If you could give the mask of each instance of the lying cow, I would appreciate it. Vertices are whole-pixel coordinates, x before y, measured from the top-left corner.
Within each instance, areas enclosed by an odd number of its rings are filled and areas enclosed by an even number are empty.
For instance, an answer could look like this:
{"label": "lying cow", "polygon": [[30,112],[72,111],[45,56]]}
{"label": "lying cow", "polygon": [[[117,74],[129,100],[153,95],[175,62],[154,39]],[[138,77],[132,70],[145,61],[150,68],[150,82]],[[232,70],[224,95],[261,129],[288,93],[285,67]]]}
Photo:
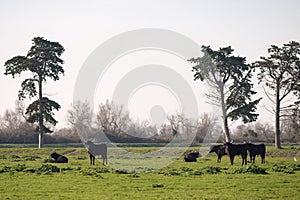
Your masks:
{"label": "lying cow", "polygon": [[231,165],[233,165],[234,157],[237,155],[241,155],[242,159],[242,165],[247,164],[247,144],[233,144],[229,142],[227,142],[225,143],[226,149],[226,153],[229,155],[230,159]]}
{"label": "lying cow", "polygon": [[55,161],[53,162],[58,163],[68,163],[68,158],[55,152],[50,155]]}
{"label": "lying cow", "polygon": [[200,153],[198,152],[190,152],[186,154],[185,153],[184,160],[186,162],[197,162],[197,158],[200,157]]}
{"label": "lying cow", "polygon": [[210,150],[209,153],[215,152],[216,153],[218,157],[217,162],[221,162],[222,157],[223,155],[227,155],[226,150],[226,146],[224,145],[213,145]]}
{"label": "lying cow", "polygon": [[260,144],[256,145],[251,143],[246,143],[247,147],[248,152],[249,150],[250,162],[255,163],[255,159],[256,155],[260,155],[261,157],[261,163],[265,163],[265,159],[266,147],[264,144]]}
{"label": "lying cow", "polygon": [[88,152],[90,156],[90,164],[93,165],[95,164],[95,156],[100,155],[101,155],[103,161],[103,165],[105,162],[107,165],[107,148],[106,144],[94,144],[93,142],[89,141],[88,141],[85,143],[88,147]]}

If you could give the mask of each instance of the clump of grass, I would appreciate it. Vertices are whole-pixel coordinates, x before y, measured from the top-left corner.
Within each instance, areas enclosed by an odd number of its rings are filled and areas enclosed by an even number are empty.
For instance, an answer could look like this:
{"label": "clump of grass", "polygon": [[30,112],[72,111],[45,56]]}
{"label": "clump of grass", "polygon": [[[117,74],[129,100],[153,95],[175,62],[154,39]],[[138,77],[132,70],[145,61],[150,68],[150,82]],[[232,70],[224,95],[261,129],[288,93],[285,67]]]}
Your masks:
{"label": "clump of grass", "polygon": [[88,158],[85,156],[79,156],[75,159],[80,160],[86,160]]}
{"label": "clump of grass", "polygon": [[282,172],[288,174],[292,174],[296,173],[294,171],[300,170],[300,165],[291,164],[287,165],[274,164],[271,169],[274,172]]}
{"label": "clump of grass", "polygon": [[25,156],[22,158],[26,161],[35,161],[37,159],[42,159],[38,156]]}
{"label": "clump of grass", "polygon": [[137,174],[135,173],[133,174],[129,174],[128,177],[133,178],[137,178],[141,177]]}
{"label": "clump of grass", "polygon": [[0,159],[6,159],[8,158],[4,155],[0,155]]}
{"label": "clump of grass", "polygon": [[97,168],[95,169],[97,173],[108,173],[111,171],[109,169],[100,167],[101,168]]}
{"label": "clump of grass", "polygon": [[203,168],[202,167],[201,171],[206,174],[216,174],[221,173],[221,168],[219,167],[208,166]]}
{"label": "clump of grass", "polygon": [[115,170],[115,173],[120,174],[126,174],[130,173],[126,170],[125,170],[119,169],[121,170]]}
{"label": "clump of grass", "polygon": [[7,166],[3,166],[1,170],[0,168],[0,173],[10,172],[11,171],[11,167]]}
{"label": "clump of grass", "polygon": [[81,170],[81,174],[84,176],[93,176],[103,178],[100,174],[100,173],[92,169],[87,169],[85,170]]}
{"label": "clump of grass", "polygon": [[13,159],[18,159],[21,158],[17,155],[11,155],[10,157]]}
{"label": "clump of grass", "polygon": [[192,172],[193,170],[193,169],[186,167],[182,167],[179,169],[183,172]]}
{"label": "clump of grass", "polygon": [[177,176],[181,175],[181,172],[176,170],[177,169],[170,168],[166,170],[161,173],[164,174],[166,176]]}
{"label": "clump of grass", "polygon": [[42,164],[37,170],[38,173],[42,173],[47,174],[55,172],[54,173],[60,172],[60,170],[57,166],[48,164]]}
{"label": "clump of grass", "polygon": [[50,158],[47,158],[43,160],[43,163],[54,163],[55,161],[54,160]]}
{"label": "clump of grass", "polygon": [[152,188],[160,188],[164,187],[164,184],[160,183],[156,184],[152,184]]}
{"label": "clump of grass", "polygon": [[34,168],[27,168],[23,170],[24,172],[29,173],[35,173],[36,171],[36,169]]}
{"label": "clump of grass", "polygon": [[24,164],[19,164],[11,168],[13,171],[17,172],[21,172],[25,170],[26,169],[26,165]]}
{"label": "clump of grass", "polygon": [[199,176],[203,175],[204,173],[203,174],[202,170],[196,170],[192,172],[192,175]]}
{"label": "clump of grass", "polygon": [[229,174],[243,174],[247,173],[256,174],[267,174],[266,169],[267,168],[263,168],[256,165],[249,165],[245,168],[242,167],[242,168],[233,169],[230,173],[229,171]]}
{"label": "clump of grass", "polygon": [[17,155],[11,155],[10,158],[11,158],[13,162],[17,162],[21,161],[20,157]]}
{"label": "clump of grass", "polygon": [[21,172],[25,170],[26,169],[26,165],[24,164],[17,164],[19,165],[11,166],[4,166],[2,167],[4,168],[0,169],[0,173],[11,172]]}

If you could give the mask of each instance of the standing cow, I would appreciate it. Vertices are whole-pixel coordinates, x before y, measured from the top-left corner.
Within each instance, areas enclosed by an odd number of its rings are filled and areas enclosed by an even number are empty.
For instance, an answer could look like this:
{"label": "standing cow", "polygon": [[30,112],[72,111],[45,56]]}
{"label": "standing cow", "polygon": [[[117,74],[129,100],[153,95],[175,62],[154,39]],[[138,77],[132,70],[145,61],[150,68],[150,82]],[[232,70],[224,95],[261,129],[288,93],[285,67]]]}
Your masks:
{"label": "standing cow", "polygon": [[209,152],[210,153],[214,152],[216,153],[218,157],[217,162],[221,162],[221,160],[223,155],[227,155],[226,150],[226,146],[224,145],[213,145],[215,146],[211,146],[211,148]]}
{"label": "standing cow", "polygon": [[88,141],[85,143],[88,147],[88,152],[90,156],[90,164],[93,165],[95,164],[95,156],[100,155],[101,155],[103,161],[103,165],[105,162],[107,165],[107,148],[106,144],[94,144],[93,142],[89,141]]}
{"label": "standing cow", "polygon": [[250,162],[255,163],[255,159],[256,155],[260,155],[261,157],[261,163],[265,163],[265,158],[266,148],[265,144],[260,144],[256,145],[251,143],[246,143],[247,147],[248,152],[249,150]]}
{"label": "standing cow", "polygon": [[233,144],[229,142],[227,142],[225,143],[226,149],[226,153],[229,155],[230,159],[231,165],[233,165],[233,163],[235,155],[241,155],[242,159],[242,165],[247,164],[247,144]]}

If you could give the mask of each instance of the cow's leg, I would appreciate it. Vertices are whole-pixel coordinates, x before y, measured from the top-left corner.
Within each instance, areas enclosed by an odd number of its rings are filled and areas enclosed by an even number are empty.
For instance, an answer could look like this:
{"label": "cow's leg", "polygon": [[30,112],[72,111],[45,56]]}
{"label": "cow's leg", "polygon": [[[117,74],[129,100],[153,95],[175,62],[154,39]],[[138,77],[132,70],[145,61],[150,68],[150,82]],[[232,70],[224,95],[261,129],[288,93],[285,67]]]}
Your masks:
{"label": "cow's leg", "polygon": [[90,157],[90,165],[92,165],[92,155],[90,154],[89,153]]}
{"label": "cow's leg", "polygon": [[243,154],[241,155],[242,159],[242,167],[244,164],[247,165],[247,154]]}
{"label": "cow's leg", "polygon": [[253,162],[251,163],[255,163],[255,159],[256,155],[253,155]]}
{"label": "cow's leg", "polygon": [[230,156],[230,161],[232,166],[233,165],[234,157],[235,156]]}
{"label": "cow's leg", "polygon": [[95,164],[95,158],[91,153],[90,155],[90,164],[93,165]]}
{"label": "cow's leg", "polygon": [[223,156],[219,155],[218,154],[218,158],[217,162],[221,162],[221,157]]}
{"label": "cow's leg", "polygon": [[261,154],[261,157],[262,163],[265,163],[265,155]]}

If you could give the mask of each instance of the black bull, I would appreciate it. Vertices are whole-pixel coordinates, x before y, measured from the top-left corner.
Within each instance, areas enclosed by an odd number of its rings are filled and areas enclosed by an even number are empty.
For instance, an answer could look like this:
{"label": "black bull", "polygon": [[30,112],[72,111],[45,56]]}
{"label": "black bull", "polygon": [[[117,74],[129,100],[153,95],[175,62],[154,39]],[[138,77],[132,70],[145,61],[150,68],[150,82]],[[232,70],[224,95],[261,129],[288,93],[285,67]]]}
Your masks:
{"label": "black bull", "polygon": [[265,160],[266,148],[265,144],[260,144],[256,145],[251,143],[247,143],[247,150],[249,151],[250,161],[250,162],[255,163],[255,159],[256,155],[260,155],[261,157],[261,163],[265,163]]}
{"label": "black bull", "polygon": [[217,162],[221,162],[222,157],[223,155],[227,155],[226,150],[226,146],[224,145],[215,145],[211,147],[209,153],[215,152],[216,153],[218,157]]}
{"label": "black bull", "polygon": [[265,163],[265,158],[266,148],[264,144],[260,144],[256,145],[251,143],[238,144],[234,144],[230,143],[226,142],[228,143],[225,143],[226,149],[226,153],[229,155],[230,159],[231,165],[233,165],[233,163],[235,155],[241,155],[242,159],[242,165],[247,164],[247,151],[249,152],[250,160],[250,162],[255,163],[255,159],[256,155],[260,155],[262,160],[260,161],[263,163]]}
{"label": "black bull", "polygon": [[226,153],[229,155],[230,159],[231,165],[233,165],[234,157],[237,155],[241,155],[242,159],[242,165],[247,164],[247,144],[234,144],[227,142],[226,144],[225,142],[226,149]]}

